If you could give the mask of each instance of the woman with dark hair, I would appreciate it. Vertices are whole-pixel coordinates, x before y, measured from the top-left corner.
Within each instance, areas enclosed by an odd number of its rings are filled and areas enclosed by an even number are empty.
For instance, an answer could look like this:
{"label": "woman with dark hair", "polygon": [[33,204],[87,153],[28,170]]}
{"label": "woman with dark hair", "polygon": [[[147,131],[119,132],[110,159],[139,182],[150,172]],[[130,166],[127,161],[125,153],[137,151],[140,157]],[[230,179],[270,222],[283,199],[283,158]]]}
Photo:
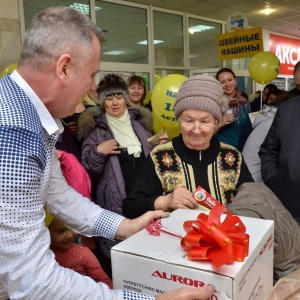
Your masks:
{"label": "woman with dark hair", "polygon": [[127,80],[129,97],[130,97],[129,105],[132,106],[144,106],[144,101],[146,94],[147,89],[146,84],[142,76],[133,75]]}
{"label": "woman with dark hair", "polygon": [[248,100],[243,95],[242,91],[236,87],[237,81],[235,74],[230,68],[222,68],[216,73],[216,78],[221,84],[223,88],[224,95],[228,102],[229,109],[227,114],[223,117],[222,122],[223,120],[222,126],[217,134],[218,139],[222,142],[233,146],[241,152],[248,137],[252,130],[251,122],[249,117],[250,107]]}
{"label": "woman with dark hair", "polygon": [[[153,147],[147,140],[152,137],[152,115],[150,111],[142,106],[129,106],[130,100],[127,84],[122,77],[116,74],[107,74],[100,82],[97,89],[100,105],[86,110],[80,116],[78,122],[79,128],[78,130],[80,138],[83,138],[82,157],[82,163],[85,168],[91,177],[93,184],[93,200],[103,208],[117,213],[122,214],[122,208],[123,200],[131,190],[144,163],[145,159]],[[112,276],[111,271],[110,248],[118,242],[99,237],[95,237],[96,255],[100,261],[103,268],[110,277]],[[166,136],[161,136],[157,141],[157,143],[165,142]]]}

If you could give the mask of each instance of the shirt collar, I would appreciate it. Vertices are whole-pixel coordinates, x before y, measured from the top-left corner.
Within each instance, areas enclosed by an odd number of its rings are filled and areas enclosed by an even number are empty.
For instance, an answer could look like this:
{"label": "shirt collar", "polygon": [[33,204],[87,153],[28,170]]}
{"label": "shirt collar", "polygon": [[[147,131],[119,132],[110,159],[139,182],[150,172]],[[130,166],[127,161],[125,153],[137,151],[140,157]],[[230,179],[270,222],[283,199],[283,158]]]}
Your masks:
{"label": "shirt collar", "polygon": [[61,123],[58,119],[54,119],[49,112],[44,104],[41,100],[36,94],[33,90],[17,71],[18,70],[14,70],[10,75],[10,78],[15,81],[15,82],[25,93],[35,108],[38,114],[43,127],[48,133],[50,135],[54,134],[55,133],[60,133],[63,131],[63,127]]}

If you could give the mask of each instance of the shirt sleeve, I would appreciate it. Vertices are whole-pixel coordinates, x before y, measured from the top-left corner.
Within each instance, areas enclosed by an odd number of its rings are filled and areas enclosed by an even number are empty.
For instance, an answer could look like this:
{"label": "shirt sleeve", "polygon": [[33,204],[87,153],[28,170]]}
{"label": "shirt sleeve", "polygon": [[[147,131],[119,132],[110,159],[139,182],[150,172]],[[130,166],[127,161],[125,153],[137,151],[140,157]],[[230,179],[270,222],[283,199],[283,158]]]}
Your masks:
{"label": "shirt sleeve", "polygon": [[53,158],[51,174],[51,178],[45,205],[48,212],[53,214],[65,222],[68,226],[70,228],[77,232],[86,236],[99,235],[113,240],[124,217],[106,210],[95,204],[77,192],[67,184],[62,174],[60,167],[60,163],[55,156]]}
{"label": "shirt sleeve", "polygon": [[[1,238],[0,249],[0,299],[83,299],[98,299],[125,300],[155,299],[150,296],[119,290],[112,290],[105,284],[97,283],[89,277],[83,276],[71,270],[60,267],[55,260],[53,252],[49,249],[50,243],[50,238],[48,230],[45,226],[43,204],[41,193],[41,178],[44,170],[40,152],[44,148],[39,137],[25,129],[0,125],[0,166],[1,170],[0,177],[0,234]],[[63,180],[57,186],[59,191],[54,191],[49,196],[59,214],[66,218],[73,213],[76,217],[71,217],[74,225],[76,220],[84,223],[82,230],[92,233],[95,224],[104,216],[109,220],[109,224],[119,220],[110,232],[108,229],[100,231],[112,237],[123,217],[107,215],[100,207],[93,206],[90,200],[84,198],[69,187]],[[71,211],[64,204],[61,210],[53,199],[60,199],[58,195],[61,188],[65,199],[72,197],[66,202],[70,204]],[[79,208],[79,204],[83,204],[83,208]],[[83,218],[79,214],[83,212]]]}
{"label": "shirt sleeve", "polygon": [[49,248],[50,242],[49,230],[45,227],[43,205],[41,198],[41,175],[43,171],[42,162],[39,158],[39,149],[43,149],[40,139],[33,133],[19,128],[4,126],[0,126],[0,166],[1,170],[0,191],[0,234],[1,238],[0,249],[0,299],[79,299],[83,297],[87,299],[124,299],[124,292],[120,290],[110,290],[105,284],[97,284],[91,279],[80,275],[73,271],[60,267],[56,262],[53,253]]}

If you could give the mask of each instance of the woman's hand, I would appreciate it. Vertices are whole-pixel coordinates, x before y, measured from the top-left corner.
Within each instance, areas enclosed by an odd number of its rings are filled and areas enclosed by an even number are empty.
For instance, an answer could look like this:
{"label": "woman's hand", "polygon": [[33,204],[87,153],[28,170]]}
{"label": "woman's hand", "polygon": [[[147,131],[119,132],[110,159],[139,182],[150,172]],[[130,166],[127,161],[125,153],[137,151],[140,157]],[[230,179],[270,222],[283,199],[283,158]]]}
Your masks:
{"label": "woman's hand", "polygon": [[214,294],[215,289],[212,285],[208,285],[203,287],[197,288],[183,288],[171,291],[166,292],[160,295],[155,297],[156,300],[205,300],[209,298]]}
{"label": "woman's hand", "polygon": [[223,125],[227,125],[232,123],[235,119],[235,116],[231,113],[229,113],[224,116],[223,117]]}
{"label": "woman's hand", "polygon": [[168,142],[169,140],[168,135],[166,132],[164,133],[160,136],[158,140],[158,144],[163,144]]}
{"label": "woman's hand", "polygon": [[115,139],[112,139],[105,141],[101,143],[96,147],[98,153],[99,152],[107,155],[112,154],[119,154],[122,152],[119,150],[119,146],[116,140]]}
{"label": "woman's hand", "polygon": [[76,122],[70,122],[67,124],[66,125],[69,129],[71,132],[71,133],[76,135],[78,131],[78,126]]}
{"label": "woman's hand", "polygon": [[198,207],[198,203],[197,202],[194,198],[192,193],[184,187],[176,187],[174,191],[171,193],[165,196],[161,196],[156,199],[154,203],[155,209],[160,209],[166,211],[172,211],[178,208],[194,209]]}

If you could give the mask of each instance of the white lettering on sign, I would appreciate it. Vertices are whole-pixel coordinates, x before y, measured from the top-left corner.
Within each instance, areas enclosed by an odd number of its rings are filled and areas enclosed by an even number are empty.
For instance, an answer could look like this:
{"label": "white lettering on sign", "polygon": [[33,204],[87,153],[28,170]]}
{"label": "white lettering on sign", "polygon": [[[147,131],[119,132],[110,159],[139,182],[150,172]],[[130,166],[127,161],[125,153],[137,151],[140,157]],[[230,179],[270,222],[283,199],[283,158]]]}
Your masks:
{"label": "white lettering on sign", "polygon": [[290,47],[278,45],[276,47],[276,51],[275,53],[276,55],[279,59],[281,64],[291,64],[295,65],[300,59],[300,48]]}

